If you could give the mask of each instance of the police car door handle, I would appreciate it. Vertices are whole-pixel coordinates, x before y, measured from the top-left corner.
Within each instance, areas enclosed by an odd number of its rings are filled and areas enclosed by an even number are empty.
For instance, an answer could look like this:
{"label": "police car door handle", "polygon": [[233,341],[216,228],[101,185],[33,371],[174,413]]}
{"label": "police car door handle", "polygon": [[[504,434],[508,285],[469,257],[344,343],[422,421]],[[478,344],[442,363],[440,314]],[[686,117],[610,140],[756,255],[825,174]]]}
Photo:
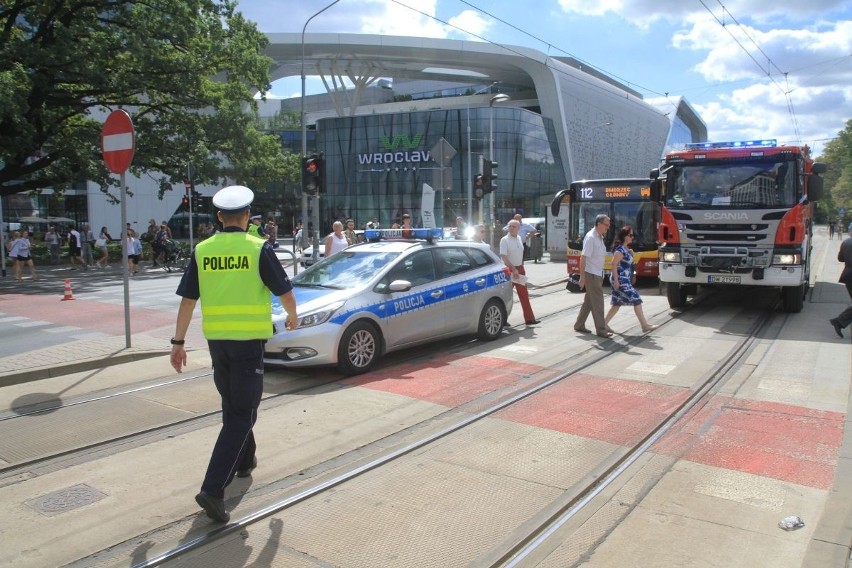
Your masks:
{"label": "police car door handle", "polygon": [[487,280],[486,278],[479,278],[474,281],[474,283],[478,286],[483,286],[486,284]]}
{"label": "police car door handle", "polygon": [[441,290],[435,290],[430,294],[432,298],[438,299],[443,295],[443,291]]}

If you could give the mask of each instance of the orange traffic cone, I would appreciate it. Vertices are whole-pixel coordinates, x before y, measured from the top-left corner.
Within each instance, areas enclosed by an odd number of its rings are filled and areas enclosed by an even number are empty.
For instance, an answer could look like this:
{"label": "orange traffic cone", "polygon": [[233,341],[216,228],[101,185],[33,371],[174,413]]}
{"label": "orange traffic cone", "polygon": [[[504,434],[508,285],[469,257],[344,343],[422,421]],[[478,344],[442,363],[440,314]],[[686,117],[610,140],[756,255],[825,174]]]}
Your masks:
{"label": "orange traffic cone", "polygon": [[61,301],[71,300],[75,300],[72,291],[71,282],[69,278],[64,279],[64,296]]}

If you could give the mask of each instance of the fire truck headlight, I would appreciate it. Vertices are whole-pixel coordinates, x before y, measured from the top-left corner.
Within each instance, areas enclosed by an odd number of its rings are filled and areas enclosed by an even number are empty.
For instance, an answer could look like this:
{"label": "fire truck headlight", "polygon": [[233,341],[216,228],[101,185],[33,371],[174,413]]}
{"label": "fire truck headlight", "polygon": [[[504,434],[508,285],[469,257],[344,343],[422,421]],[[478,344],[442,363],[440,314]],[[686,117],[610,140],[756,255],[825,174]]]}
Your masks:
{"label": "fire truck headlight", "polygon": [[679,263],[681,260],[680,252],[674,251],[668,252],[661,252],[661,261],[675,263]]}
{"label": "fire truck headlight", "polygon": [[778,265],[797,265],[801,264],[801,256],[798,254],[777,254],[773,256],[773,264]]}

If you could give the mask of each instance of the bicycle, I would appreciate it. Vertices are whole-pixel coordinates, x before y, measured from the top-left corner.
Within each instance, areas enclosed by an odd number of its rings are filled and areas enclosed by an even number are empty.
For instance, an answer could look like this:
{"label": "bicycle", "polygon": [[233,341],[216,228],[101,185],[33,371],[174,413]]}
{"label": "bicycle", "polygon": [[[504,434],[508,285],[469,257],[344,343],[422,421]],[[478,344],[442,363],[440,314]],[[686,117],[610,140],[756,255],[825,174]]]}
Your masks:
{"label": "bicycle", "polygon": [[172,240],[167,240],[165,246],[165,258],[161,265],[164,270],[168,272],[175,270],[183,271],[187,268],[190,259],[188,247],[183,246],[182,244]]}

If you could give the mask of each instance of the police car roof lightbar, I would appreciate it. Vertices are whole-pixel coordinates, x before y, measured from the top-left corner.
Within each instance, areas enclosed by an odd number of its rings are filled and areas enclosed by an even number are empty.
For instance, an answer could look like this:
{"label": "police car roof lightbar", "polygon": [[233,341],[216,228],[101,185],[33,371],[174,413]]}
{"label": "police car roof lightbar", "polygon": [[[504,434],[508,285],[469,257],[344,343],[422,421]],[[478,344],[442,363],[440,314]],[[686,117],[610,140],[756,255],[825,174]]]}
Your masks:
{"label": "police car roof lightbar", "polygon": [[426,240],[430,242],[434,239],[439,239],[442,235],[442,230],[439,228],[415,228],[411,229],[365,229],[364,236],[367,241],[374,242],[382,239],[417,240]]}
{"label": "police car roof lightbar", "polygon": [[713,142],[687,143],[685,148],[692,149],[710,149],[733,148],[762,147],[775,147],[778,142],[774,139],[765,139],[763,140],[737,141],[723,142]]}

